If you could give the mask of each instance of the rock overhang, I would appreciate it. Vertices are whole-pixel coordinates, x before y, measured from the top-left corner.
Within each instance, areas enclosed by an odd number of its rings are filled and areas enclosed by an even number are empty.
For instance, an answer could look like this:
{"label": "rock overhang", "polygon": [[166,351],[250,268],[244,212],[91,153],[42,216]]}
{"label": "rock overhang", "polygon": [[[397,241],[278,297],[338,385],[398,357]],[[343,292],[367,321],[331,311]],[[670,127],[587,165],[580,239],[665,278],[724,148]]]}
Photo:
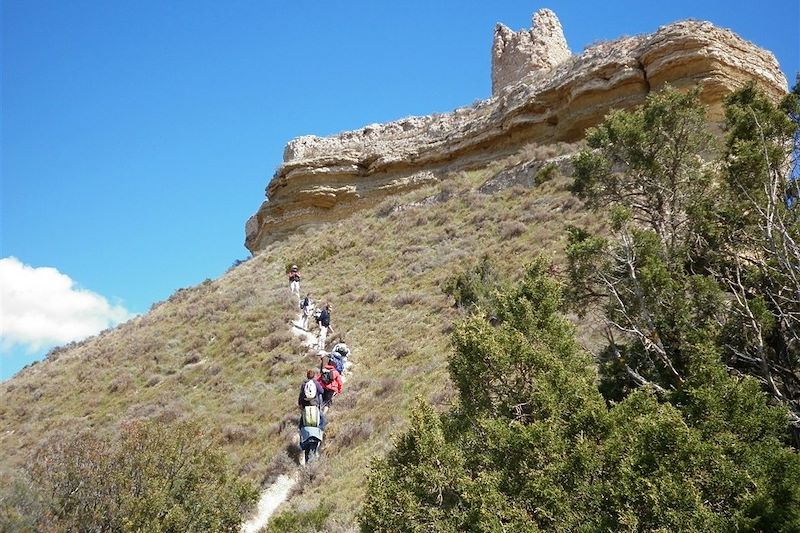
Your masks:
{"label": "rock overhang", "polygon": [[375,205],[388,195],[399,193],[431,182],[448,173],[489,163],[499,155],[532,143],[545,144],[580,140],[586,128],[597,125],[612,108],[629,108],[642,103],[647,94],[668,84],[681,88],[700,87],[702,101],[710,107],[710,118],[720,120],[723,99],[740,85],[753,80],[776,99],[786,93],[787,83],[774,56],[728,31],[702,21],[683,21],[663,26],[652,34],[627,37],[589,47],[582,54],[570,54],[557,18],[549,9],[534,13],[532,29],[515,32],[498,24],[493,45],[493,94],[490,98],[445,114],[407,118],[383,124],[374,124],[330,137],[302,136],[289,142],[284,151],[284,161],[268,185],[266,200],[246,224],[246,245],[253,254],[296,229],[336,220],[340,206],[350,211]]}

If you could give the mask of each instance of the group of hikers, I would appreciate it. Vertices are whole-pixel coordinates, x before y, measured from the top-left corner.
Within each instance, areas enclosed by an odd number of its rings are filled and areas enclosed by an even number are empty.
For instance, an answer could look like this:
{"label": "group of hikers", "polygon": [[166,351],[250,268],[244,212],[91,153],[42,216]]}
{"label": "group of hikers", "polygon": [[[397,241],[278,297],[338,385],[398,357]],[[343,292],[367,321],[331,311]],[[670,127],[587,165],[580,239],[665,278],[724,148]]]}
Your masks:
{"label": "group of hikers", "polygon": [[[315,347],[319,350],[320,364],[319,369],[309,369],[306,373],[306,378],[300,387],[298,398],[298,406],[301,411],[299,423],[300,435],[300,447],[305,453],[305,459],[307,463],[315,457],[322,442],[326,423],[326,415],[336,396],[343,392],[343,374],[349,363],[350,350],[341,337],[329,352],[325,352],[328,332],[334,333],[331,324],[331,307],[329,303],[325,303],[316,311],[309,292],[305,296],[300,302],[300,308],[302,312],[300,327],[308,332],[309,318],[313,315],[320,329]],[[301,277],[297,265],[292,265],[289,273],[290,291],[299,297],[300,293],[299,285]]]}
{"label": "group of hikers", "polygon": [[319,327],[319,333],[317,343],[317,348],[324,351],[328,332],[333,332],[331,325],[331,307],[329,303],[326,303],[316,310],[314,309],[314,305],[311,299],[311,294],[307,293],[303,300],[301,301],[300,306],[302,312],[301,319],[301,328],[308,331],[308,326],[309,318],[313,315]]}

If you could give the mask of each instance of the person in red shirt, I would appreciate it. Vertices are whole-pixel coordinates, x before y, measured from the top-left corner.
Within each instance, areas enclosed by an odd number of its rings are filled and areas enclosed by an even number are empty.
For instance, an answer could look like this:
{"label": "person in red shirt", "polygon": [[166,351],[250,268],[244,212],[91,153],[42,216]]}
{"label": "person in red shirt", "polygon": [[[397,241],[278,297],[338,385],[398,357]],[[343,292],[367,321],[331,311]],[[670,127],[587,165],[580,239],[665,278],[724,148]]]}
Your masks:
{"label": "person in red shirt", "polygon": [[340,373],[336,369],[327,356],[323,358],[320,373],[316,378],[322,387],[323,391],[322,401],[323,405],[323,412],[326,412],[332,403],[333,398],[342,392],[343,384]]}
{"label": "person in red shirt", "polygon": [[288,275],[290,283],[290,287],[291,291],[299,296],[300,294],[300,279],[301,279],[297,265],[292,265],[292,266]]}

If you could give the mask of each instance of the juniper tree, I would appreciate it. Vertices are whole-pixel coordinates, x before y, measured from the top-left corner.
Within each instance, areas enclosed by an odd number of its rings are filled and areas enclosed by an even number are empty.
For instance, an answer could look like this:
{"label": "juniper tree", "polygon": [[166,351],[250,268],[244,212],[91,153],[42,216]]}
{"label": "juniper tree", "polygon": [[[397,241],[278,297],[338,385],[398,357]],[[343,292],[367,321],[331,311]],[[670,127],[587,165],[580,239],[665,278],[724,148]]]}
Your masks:
{"label": "juniper tree", "polygon": [[458,408],[440,415],[421,401],[413,411],[409,430],[398,437],[388,456],[373,463],[364,507],[360,514],[361,531],[716,531],[749,530],[796,531],[800,526],[800,457],[781,443],[788,417],[785,409],[769,406],[753,380],[731,378],[719,362],[720,354],[712,343],[698,341],[688,346],[690,368],[680,392],[657,393],[641,387],[615,405],[607,406],[597,388],[591,357],[576,344],[572,327],[564,316],[560,284],[547,276],[547,264],[537,260],[517,286],[496,289],[489,309],[477,307],[454,331],[449,370],[458,392]]}
{"label": "juniper tree", "polygon": [[797,175],[790,174],[798,153],[798,120],[799,110],[797,90],[777,106],[751,85],[733,94],[726,103],[727,131],[723,170],[726,194],[722,217],[725,229],[724,258],[714,272],[734,297],[731,317],[723,342],[731,363],[756,375],[773,396],[787,403],[793,411],[795,423],[800,427],[800,211],[797,206],[800,190]]}
{"label": "juniper tree", "polygon": [[800,254],[796,180],[788,179],[797,131],[797,95],[791,95],[777,106],[750,84],[731,95],[726,102],[726,133],[719,151],[715,148],[697,92],[681,93],[671,89],[649,96],[645,105],[633,111],[616,111],[586,136],[590,150],[581,153],[575,162],[576,176],[573,191],[596,210],[609,206],[610,236],[592,235],[579,228],[571,228],[567,250],[572,304],[581,312],[599,303],[607,323],[608,347],[598,355],[606,398],[618,400],[635,387],[647,385],[657,390],[679,390],[689,377],[691,347],[700,342],[711,342],[732,370],[753,374],[773,397],[789,405],[795,426],[800,422]]}

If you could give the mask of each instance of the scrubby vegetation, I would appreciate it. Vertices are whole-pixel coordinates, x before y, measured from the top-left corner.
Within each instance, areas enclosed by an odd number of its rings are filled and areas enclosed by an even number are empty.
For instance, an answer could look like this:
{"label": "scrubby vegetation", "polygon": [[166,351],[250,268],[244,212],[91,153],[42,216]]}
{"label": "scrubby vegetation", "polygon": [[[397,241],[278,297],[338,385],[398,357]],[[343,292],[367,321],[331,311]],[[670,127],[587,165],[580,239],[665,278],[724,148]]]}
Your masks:
{"label": "scrubby vegetation", "polygon": [[360,516],[363,531],[577,531],[796,531],[800,526],[800,456],[784,444],[788,414],[785,407],[769,407],[755,380],[731,378],[726,372],[713,349],[701,342],[691,348],[685,381],[680,389],[659,396],[652,388],[639,388],[609,408],[596,386],[596,377],[590,356],[575,343],[574,328],[562,314],[565,307],[558,284],[548,276],[545,261],[534,262],[521,282],[496,294],[493,309],[478,309],[456,327],[449,371],[458,391],[459,407],[441,416],[421,400],[412,415],[410,429],[398,438],[394,450],[373,465],[366,502]]}
{"label": "scrubby vegetation", "polygon": [[710,152],[712,139],[696,94],[667,91],[650,97],[646,106],[634,112],[616,112],[587,136],[589,146],[597,150],[577,157],[574,190],[592,206],[611,205],[611,238],[573,229],[568,250],[574,308],[586,309],[597,303],[604,305],[609,341],[601,365],[607,398],[619,399],[629,390],[646,384],[670,390],[679,389],[688,378],[693,360],[693,346],[707,343],[732,370],[755,376],[771,396],[789,408],[796,434],[796,444],[800,444],[800,216],[796,204],[798,181],[786,178],[797,153],[794,143],[797,130],[798,102],[792,94],[777,108],[751,85],[733,94],[726,102],[727,131],[717,164],[708,165],[698,156]]}
{"label": "scrubby vegetation", "polygon": [[266,529],[267,533],[311,533],[324,530],[328,519],[332,511],[332,507],[326,504],[322,504],[308,511],[290,512],[286,512],[273,518]]}
{"label": "scrubby vegetation", "polygon": [[3,531],[158,531],[171,532],[236,530],[241,520],[241,515],[256,499],[256,489],[241,480],[229,464],[220,448],[210,443],[196,423],[167,424],[151,421],[130,423],[123,428],[118,439],[108,441],[86,433],[66,440],[55,438],[37,453],[26,477],[13,480],[14,499],[4,502]]}
{"label": "scrubby vegetation", "polygon": [[[796,181],[786,177],[796,151],[797,103],[793,96],[776,108],[752,87],[744,87],[727,101],[728,131],[718,164],[708,164],[714,149],[696,93],[665,92],[651,96],[640,110],[614,113],[587,137],[590,149],[576,158],[574,191],[593,208],[610,208],[611,237],[574,226],[569,230],[567,281],[568,301],[542,259],[532,264],[521,283],[486,283],[486,264],[458,275],[445,285],[472,313],[455,327],[449,371],[459,393],[456,407],[442,416],[421,400],[412,415],[410,429],[398,437],[389,456],[373,463],[367,500],[360,514],[362,531],[472,530],[489,531],[575,530],[590,531],[798,531],[800,525],[800,456],[791,446],[790,427],[796,437],[800,294]],[[598,351],[599,377],[588,352],[580,348],[564,312],[571,307],[582,315],[596,309],[605,320],[607,344]]]}
{"label": "scrubby vegetation", "polygon": [[[578,529],[579,513],[591,513],[588,529],[717,528],[763,529],[792,523],[797,482],[796,454],[785,446],[786,410],[792,400],[783,362],[770,370],[777,394],[767,403],[752,380],[729,377],[731,370],[764,381],[753,349],[761,338],[769,361],[798,352],[785,324],[796,315],[785,289],[792,269],[773,277],[787,257],[774,255],[796,241],[796,211],[772,202],[773,218],[789,230],[768,252],[758,209],[736,209],[736,174],[766,168],[779,177],[777,150],[759,164],[757,144],[767,138],[775,151],[790,128],[776,127],[757,139],[748,138],[745,120],[755,114],[759,128],[785,115],[754,92],[731,118],[727,144],[718,146],[700,130],[683,144],[704,146],[706,160],[724,154],[717,166],[700,165],[693,147],[677,152],[687,191],[669,207],[677,239],[642,225],[633,206],[603,196],[606,177],[629,182],[652,175],[670,154],[642,152],[631,169],[616,159],[620,142],[633,149],[641,123],[669,127],[658,117],[619,115],[594,133],[592,151],[578,158],[578,186],[565,174],[571,165],[531,161],[577,150],[575,146],[530,147],[483,167],[453,173],[438,184],[415,190],[319,229],[299,232],[231,268],[224,276],[178,292],[145,315],[87,341],[59,350],[0,386],[0,444],[3,450],[0,514],[26,524],[52,507],[47,475],[31,467],[58,443],[68,447],[90,431],[112,457],[126,428],[158,422],[167,434],[189,420],[200,420],[210,447],[221,452],[243,485],[264,485],[296,464],[295,391],[307,368],[318,361],[288,329],[298,310],[285,282],[287,265],[301,265],[301,291],[332,304],[335,333],[352,347],[355,372],[331,411],[325,459],[306,471],[272,530],[351,530],[359,512],[365,528],[380,529],[405,516],[417,529],[521,524]],[[647,281],[648,308],[625,296],[630,324],[622,321],[602,283],[611,274],[628,291]],[[687,109],[674,124],[705,125],[690,96],[663,95],[660,107]],[[647,262],[635,264],[633,280],[615,261],[627,245]],[[623,329],[643,324],[643,309],[656,321],[644,337]],[[669,369],[652,346],[660,342],[681,379],[670,379]],[[367,488],[371,460],[387,457],[375,466],[370,484],[385,480],[386,489]],[[539,254],[548,259],[528,272],[524,266]],[[550,276],[566,281],[566,301]],[[752,186],[743,198],[768,198]],[[678,147],[666,137],[650,146]],[[408,476],[409,490],[399,488],[398,476]]]}

